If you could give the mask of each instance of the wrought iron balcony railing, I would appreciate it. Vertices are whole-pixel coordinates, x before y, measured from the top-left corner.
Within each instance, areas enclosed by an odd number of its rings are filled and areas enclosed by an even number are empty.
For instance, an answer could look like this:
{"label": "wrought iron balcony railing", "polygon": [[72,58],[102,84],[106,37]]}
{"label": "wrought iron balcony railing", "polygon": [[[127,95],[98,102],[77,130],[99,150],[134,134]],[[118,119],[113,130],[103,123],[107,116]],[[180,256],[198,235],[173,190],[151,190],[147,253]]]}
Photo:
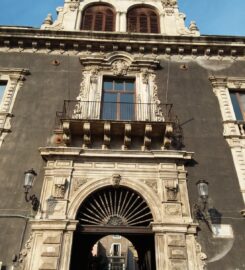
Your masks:
{"label": "wrought iron balcony railing", "polygon": [[63,111],[57,113],[57,119],[60,123],[60,120],[76,119],[87,120],[85,119],[93,120],[91,119],[98,120],[126,121],[137,121],[168,122],[173,121],[172,110],[172,104],[145,103],[108,102],[86,101],[81,101],[65,100],[64,103]]}
{"label": "wrought iron balcony railing", "polygon": [[[54,142],[56,144],[72,145],[80,140],[83,147],[88,148],[97,146],[101,144],[102,149],[107,149],[111,147],[116,143],[124,150],[134,147],[135,149],[139,146],[142,149],[149,149],[152,147],[166,149],[172,146],[178,148],[182,147],[182,130],[179,124],[176,116],[172,114],[172,104],[146,103],[129,103],[123,102],[119,103],[113,102],[81,101],[65,100],[62,112],[57,112],[56,119],[55,137]],[[142,141],[142,146],[132,143],[136,137],[138,142]]]}

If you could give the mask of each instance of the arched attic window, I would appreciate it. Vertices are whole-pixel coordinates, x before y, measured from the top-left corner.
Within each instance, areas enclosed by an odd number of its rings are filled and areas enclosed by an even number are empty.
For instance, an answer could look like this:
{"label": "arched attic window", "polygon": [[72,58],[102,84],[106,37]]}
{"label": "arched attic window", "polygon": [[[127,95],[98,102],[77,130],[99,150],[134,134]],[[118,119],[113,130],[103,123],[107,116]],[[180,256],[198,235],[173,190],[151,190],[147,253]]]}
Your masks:
{"label": "arched attic window", "polygon": [[148,7],[135,7],[131,9],[130,9],[127,16],[127,31],[130,32],[151,33],[159,33],[159,17],[157,13],[154,8]]}
{"label": "arched attic window", "polygon": [[81,30],[104,31],[114,31],[115,25],[115,14],[114,9],[106,5],[94,5],[85,9],[83,16],[81,28]]}

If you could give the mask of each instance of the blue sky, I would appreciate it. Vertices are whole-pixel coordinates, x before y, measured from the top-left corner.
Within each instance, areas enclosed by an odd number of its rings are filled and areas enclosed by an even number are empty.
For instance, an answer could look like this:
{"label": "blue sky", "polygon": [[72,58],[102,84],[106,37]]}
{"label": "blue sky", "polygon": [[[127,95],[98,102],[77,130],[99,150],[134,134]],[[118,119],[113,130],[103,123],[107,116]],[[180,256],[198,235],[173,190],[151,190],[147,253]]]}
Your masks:
{"label": "blue sky", "polygon": [[[195,20],[202,34],[206,34],[213,35],[211,34],[224,35],[236,35],[245,36],[245,0],[179,0],[180,10],[187,15],[186,24],[189,25],[190,20]],[[48,13],[52,13],[54,18],[56,14],[56,7],[63,5],[64,0],[41,0],[37,1],[33,0],[0,0],[1,13],[0,18],[0,25],[19,25],[39,27]]]}

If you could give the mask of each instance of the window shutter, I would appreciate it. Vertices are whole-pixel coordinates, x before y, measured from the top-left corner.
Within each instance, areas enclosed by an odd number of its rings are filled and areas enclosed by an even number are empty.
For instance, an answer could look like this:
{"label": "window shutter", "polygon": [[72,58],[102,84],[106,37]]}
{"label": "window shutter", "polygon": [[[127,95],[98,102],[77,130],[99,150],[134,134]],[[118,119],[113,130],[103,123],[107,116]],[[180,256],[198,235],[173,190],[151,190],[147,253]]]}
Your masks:
{"label": "window shutter", "polygon": [[93,15],[91,14],[85,14],[84,16],[83,25],[82,29],[85,30],[90,30],[92,29]]}
{"label": "window shutter", "polygon": [[114,22],[113,24],[114,18],[113,14],[107,14],[106,16],[105,27],[104,31],[111,31],[115,30],[113,28]]}
{"label": "window shutter", "polygon": [[148,30],[148,23],[147,16],[143,14],[141,14],[139,19],[140,21],[140,27],[139,32],[144,33],[150,32]]}
{"label": "window shutter", "polygon": [[89,8],[85,10],[83,17],[82,30],[86,30],[105,31],[113,31],[114,29],[114,24],[115,22],[113,9],[105,5],[98,5],[90,7]]}
{"label": "window shutter", "polygon": [[158,27],[158,22],[157,17],[154,13],[154,15],[151,15],[150,18],[150,32],[153,33],[157,33],[159,32]]}
{"label": "window shutter", "polygon": [[103,31],[103,13],[98,12],[95,16],[94,30],[97,31]]}
{"label": "window shutter", "polygon": [[128,17],[128,31],[131,32],[137,32],[137,18],[135,14],[134,15],[130,15],[130,17]]}
{"label": "window shutter", "polygon": [[154,10],[154,9],[147,7],[136,7],[129,11],[128,16],[127,22],[128,26],[128,31],[131,32],[152,33],[159,33],[159,19],[157,14]]}

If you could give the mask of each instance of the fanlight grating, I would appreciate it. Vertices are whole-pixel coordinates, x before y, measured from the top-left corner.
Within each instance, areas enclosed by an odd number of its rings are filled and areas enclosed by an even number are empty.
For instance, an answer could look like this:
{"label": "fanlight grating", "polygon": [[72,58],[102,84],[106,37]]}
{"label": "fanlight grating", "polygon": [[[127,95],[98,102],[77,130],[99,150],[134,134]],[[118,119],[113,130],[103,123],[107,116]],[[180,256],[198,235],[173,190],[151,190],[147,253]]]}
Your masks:
{"label": "fanlight grating", "polygon": [[151,212],[148,206],[141,196],[130,190],[125,188],[108,188],[99,191],[89,196],[81,206],[79,210],[77,218],[80,220],[80,224],[85,225],[100,225],[123,226],[123,225],[130,226],[148,226],[153,219]]}

